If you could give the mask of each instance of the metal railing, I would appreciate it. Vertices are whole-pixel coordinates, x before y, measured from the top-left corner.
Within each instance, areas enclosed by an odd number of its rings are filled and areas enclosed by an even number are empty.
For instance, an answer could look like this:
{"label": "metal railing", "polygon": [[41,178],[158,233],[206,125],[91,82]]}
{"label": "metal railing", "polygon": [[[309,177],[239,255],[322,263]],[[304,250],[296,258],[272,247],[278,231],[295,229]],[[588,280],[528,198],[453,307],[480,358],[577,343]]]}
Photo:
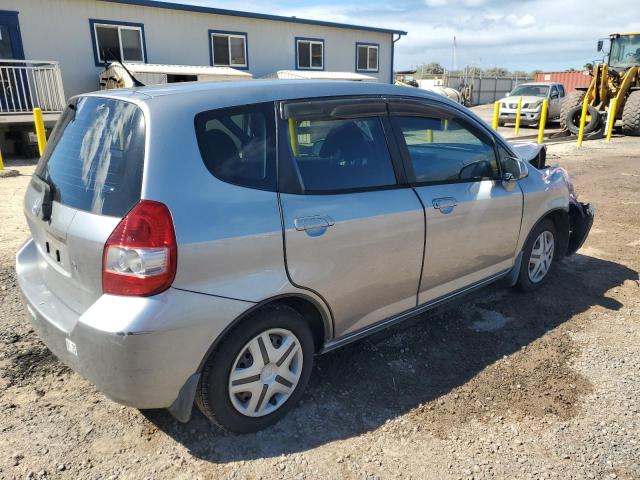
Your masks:
{"label": "metal railing", "polygon": [[40,108],[45,113],[61,112],[65,107],[65,99],[60,68],[58,62],[52,61],[12,60],[0,60],[0,115],[31,113],[34,108]]}

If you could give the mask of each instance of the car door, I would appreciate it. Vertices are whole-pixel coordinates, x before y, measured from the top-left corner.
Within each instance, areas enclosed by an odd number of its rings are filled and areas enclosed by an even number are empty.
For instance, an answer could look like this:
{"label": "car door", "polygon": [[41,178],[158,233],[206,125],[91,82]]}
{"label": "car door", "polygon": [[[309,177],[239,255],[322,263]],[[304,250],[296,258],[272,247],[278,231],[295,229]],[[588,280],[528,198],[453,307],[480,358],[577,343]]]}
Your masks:
{"label": "car door", "polygon": [[282,212],[287,271],[293,284],[314,291],[326,301],[333,315],[335,336],[343,336],[362,329],[395,314],[415,307],[423,254],[425,221],[422,206],[415,193],[407,184],[388,121],[385,102],[381,99],[359,98],[282,103],[279,133],[279,195]]}
{"label": "car door", "polygon": [[560,109],[561,103],[560,92],[557,85],[551,86],[549,104],[549,118],[552,119],[558,118],[560,114]]}
{"label": "car door", "polygon": [[424,304],[500,274],[512,267],[519,234],[523,204],[522,193],[518,186],[503,184],[494,142],[485,128],[460,110],[434,102],[408,102],[396,101],[389,104],[392,124],[404,159],[408,177],[425,207],[426,225],[426,242],[424,263],[418,302]]}

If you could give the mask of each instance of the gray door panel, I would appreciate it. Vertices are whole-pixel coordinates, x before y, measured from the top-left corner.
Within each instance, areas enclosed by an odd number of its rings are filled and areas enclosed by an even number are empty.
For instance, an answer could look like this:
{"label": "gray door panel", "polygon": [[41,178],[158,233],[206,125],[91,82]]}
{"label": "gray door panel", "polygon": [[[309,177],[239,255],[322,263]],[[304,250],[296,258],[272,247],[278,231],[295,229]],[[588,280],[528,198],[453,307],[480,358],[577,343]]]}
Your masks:
{"label": "gray door panel", "polygon": [[416,187],[416,191],[425,206],[427,226],[425,256],[419,303],[424,303],[462,288],[502,271],[512,266],[518,239],[522,212],[522,193],[518,187],[510,193],[502,187],[501,182],[492,180]]}
{"label": "gray door panel", "polygon": [[384,190],[342,194],[314,195],[280,194],[283,213],[287,267],[291,280],[296,285],[314,290],[328,302],[334,316],[336,337],[349,333],[405,310],[415,307],[424,243],[424,216],[422,206],[411,188]]}

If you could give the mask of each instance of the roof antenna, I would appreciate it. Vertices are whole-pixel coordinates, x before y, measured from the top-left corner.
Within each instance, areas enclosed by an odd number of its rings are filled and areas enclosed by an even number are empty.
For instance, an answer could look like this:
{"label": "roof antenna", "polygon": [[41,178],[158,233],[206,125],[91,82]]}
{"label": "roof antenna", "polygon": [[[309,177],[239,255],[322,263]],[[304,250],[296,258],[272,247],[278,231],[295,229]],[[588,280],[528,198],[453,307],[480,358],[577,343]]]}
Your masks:
{"label": "roof antenna", "polygon": [[[110,48],[103,49],[103,56],[105,52],[116,62],[124,69],[131,78],[133,82],[135,87],[144,87],[145,85],[137,79],[113,52]],[[105,70],[109,68],[110,64],[105,59]]]}

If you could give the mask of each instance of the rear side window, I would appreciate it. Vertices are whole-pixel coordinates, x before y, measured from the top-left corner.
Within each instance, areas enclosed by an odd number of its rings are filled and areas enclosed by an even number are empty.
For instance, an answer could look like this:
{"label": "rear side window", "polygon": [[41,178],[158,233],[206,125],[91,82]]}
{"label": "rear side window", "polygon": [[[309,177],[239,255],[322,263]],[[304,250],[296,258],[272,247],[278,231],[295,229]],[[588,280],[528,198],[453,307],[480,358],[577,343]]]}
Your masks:
{"label": "rear side window", "polygon": [[396,179],[380,118],[376,117],[345,119],[314,118],[310,119],[290,117],[288,121],[288,144],[303,191],[307,193],[362,189],[395,185]]}
{"label": "rear side window", "polygon": [[474,181],[499,178],[499,171],[493,145],[480,137],[462,123],[454,119],[444,119],[433,117],[400,117],[394,117],[396,128],[402,133],[414,172],[415,181],[419,183],[448,183],[462,181]]}
{"label": "rear side window", "polygon": [[51,136],[47,148],[36,169],[36,174],[52,186],[55,200],[70,207],[98,214],[122,217],[140,200],[144,158],[145,124],[142,112],[136,105],[122,101],[97,97],[81,97],[66,109]]}
{"label": "rear side window", "polygon": [[204,164],[211,174],[225,182],[256,189],[276,191],[275,142],[275,115],[273,103],[262,103],[242,107],[216,110],[199,113],[195,118],[195,125],[198,143]]}

